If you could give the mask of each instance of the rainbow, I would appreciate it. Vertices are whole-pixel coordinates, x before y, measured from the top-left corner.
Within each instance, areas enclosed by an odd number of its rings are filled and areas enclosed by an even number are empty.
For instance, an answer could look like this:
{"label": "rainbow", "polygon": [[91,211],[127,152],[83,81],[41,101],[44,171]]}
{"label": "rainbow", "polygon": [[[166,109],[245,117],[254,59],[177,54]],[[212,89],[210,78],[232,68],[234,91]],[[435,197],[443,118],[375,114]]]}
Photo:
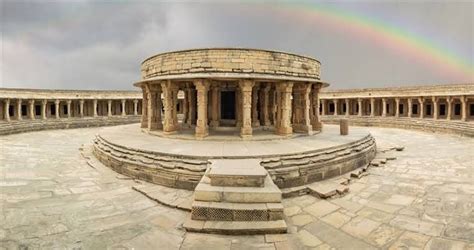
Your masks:
{"label": "rainbow", "polygon": [[315,22],[326,25],[333,28],[345,31],[348,30],[355,35],[376,41],[380,45],[421,62],[428,66],[433,67],[447,75],[455,76],[459,79],[466,80],[470,82],[474,81],[474,66],[472,62],[472,58],[468,61],[446,49],[439,46],[432,41],[411,32],[401,27],[397,27],[382,20],[347,11],[340,8],[320,4],[311,2],[289,2],[279,2],[277,9],[285,12],[284,15],[291,15],[292,18]]}

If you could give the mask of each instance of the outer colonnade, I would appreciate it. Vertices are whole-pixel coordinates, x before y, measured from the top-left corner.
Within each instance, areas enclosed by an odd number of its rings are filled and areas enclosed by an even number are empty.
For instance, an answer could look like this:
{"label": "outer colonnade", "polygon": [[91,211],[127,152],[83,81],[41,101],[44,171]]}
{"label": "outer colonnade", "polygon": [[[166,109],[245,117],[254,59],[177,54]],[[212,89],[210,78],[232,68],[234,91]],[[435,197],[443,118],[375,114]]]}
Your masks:
{"label": "outer colonnade", "polygon": [[405,98],[400,97],[372,98],[366,99],[362,98],[352,99],[348,98],[342,99],[321,99],[321,115],[350,116],[388,117],[430,118],[435,119],[457,120],[466,121],[474,119],[474,96],[435,96],[431,97]]}
{"label": "outer colonnade", "polygon": [[[162,130],[165,135],[177,133],[181,129],[194,128],[196,138],[203,138],[209,135],[209,128],[226,127],[230,126],[237,127],[240,131],[240,137],[245,138],[252,137],[253,131],[257,127],[273,128],[276,134],[284,136],[290,135],[294,132],[309,133],[321,130],[321,125],[319,113],[319,93],[322,83],[316,83],[285,81],[274,82],[268,81],[258,81],[251,79],[242,79],[221,81],[208,79],[194,79],[185,81],[175,81],[169,80],[142,82],[140,86],[143,92],[142,116],[141,127],[150,131]],[[182,109],[178,113],[178,92],[183,94]],[[182,112],[182,123],[178,124],[178,114]]]}
{"label": "outer colonnade", "polygon": [[130,99],[34,99],[12,98],[0,98],[0,116],[4,122],[19,121],[27,119],[31,120],[40,119],[44,120],[49,119],[64,119],[73,118],[96,117],[129,116],[133,115],[136,116],[141,114],[141,103],[138,98]]}

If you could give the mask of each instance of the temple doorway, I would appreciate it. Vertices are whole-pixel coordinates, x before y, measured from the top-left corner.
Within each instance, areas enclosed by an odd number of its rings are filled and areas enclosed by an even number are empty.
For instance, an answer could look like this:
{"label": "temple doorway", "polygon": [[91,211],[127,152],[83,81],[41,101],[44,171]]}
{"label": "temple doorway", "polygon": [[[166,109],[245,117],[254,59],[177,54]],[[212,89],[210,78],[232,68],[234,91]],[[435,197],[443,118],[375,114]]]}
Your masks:
{"label": "temple doorway", "polygon": [[236,119],[235,114],[235,91],[222,91],[221,94],[221,119],[230,120],[234,120]]}

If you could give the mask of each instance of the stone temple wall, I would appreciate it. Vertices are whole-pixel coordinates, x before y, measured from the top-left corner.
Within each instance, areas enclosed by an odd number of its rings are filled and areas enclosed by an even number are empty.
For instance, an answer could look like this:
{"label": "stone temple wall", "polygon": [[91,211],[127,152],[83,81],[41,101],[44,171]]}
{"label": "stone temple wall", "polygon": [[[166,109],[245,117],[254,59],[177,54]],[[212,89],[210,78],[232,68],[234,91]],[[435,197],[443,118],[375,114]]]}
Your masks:
{"label": "stone temple wall", "polygon": [[222,49],[208,49],[186,50],[159,54],[146,59],[141,65],[142,80],[150,79],[154,77],[171,75],[175,74],[200,73],[248,73],[300,77],[320,79],[320,62],[313,58],[282,52],[278,52],[262,50],[248,49],[220,48]]}

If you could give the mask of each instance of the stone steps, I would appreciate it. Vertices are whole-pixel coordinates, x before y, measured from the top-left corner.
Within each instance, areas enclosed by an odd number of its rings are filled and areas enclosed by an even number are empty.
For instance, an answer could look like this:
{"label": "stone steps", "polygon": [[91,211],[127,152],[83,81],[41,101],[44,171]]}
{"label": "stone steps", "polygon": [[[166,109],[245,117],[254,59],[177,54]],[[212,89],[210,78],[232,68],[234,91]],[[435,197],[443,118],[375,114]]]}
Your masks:
{"label": "stone steps", "polygon": [[205,220],[228,221],[261,221],[278,220],[283,219],[283,205],[280,203],[240,203],[218,202],[210,202],[194,201],[192,205],[192,220]]}
{"label": "stone steps", "polygon": [[250,187],[230,187],[212,186],[209,177],[203,176],[201,182],[196,186],[194,196],[197,201],[217,202],[252,203],[277,203],[281,202],[281,190],[274,184],[269,175],[265,176],[265,186],[260,188]]}
{"label": "stone steps", "polygon": [[283,206],[281,202],[282,194],[278,187],[274,184],[271,178],[267,172],[260,164],[260,159],[254,159],[240,160],[214,160],[212,164],[195,189],[194,200],[192,207],[191,216],[183,227],[188,231],[195,232],[229,234],[253,234],[284,233],[288,230],[286,223],[283,219]]}
{"label": "stone steps", "polygon": [[189,219],[182,225],[188,232],[211,233],[217,234],[240,235],[267,234],[281,234],[287,232],[287,225],[284,220],[264,221],[205,221],[193,220]]}

